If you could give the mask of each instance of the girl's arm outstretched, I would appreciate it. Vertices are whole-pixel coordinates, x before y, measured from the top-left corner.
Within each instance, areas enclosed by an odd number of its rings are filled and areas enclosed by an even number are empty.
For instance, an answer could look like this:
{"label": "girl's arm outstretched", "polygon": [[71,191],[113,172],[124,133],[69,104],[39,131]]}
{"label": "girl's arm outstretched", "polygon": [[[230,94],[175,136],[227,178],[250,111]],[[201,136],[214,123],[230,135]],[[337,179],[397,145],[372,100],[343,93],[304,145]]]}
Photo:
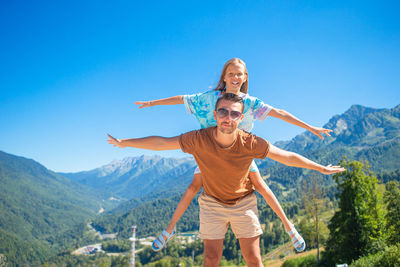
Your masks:
{"label": "girl's arm outstretched", "polygon": [[311,132],[316,135],[321,139],[323,140],[324,138],[325,137],[321,134],[325,134],[330,137],[330,132],[332,132],[332,130],[323,128],[321,127],[315,127],[308,124],[295,117],[295,116],[284,110],[280,109],[272,108],[268,115],[276,118],[281,119],[289,123],[303,128]]}
{"label": "girl's arm outstretched", "polygon": [[160,105],[173,105],[182,104],[184,103],[182,94],[177,96],[175,96],[167,98],[149,101],[136,101],[135,103],[136,105],[140,105],[139,108],[139,109],[147,107],[155,106]]}

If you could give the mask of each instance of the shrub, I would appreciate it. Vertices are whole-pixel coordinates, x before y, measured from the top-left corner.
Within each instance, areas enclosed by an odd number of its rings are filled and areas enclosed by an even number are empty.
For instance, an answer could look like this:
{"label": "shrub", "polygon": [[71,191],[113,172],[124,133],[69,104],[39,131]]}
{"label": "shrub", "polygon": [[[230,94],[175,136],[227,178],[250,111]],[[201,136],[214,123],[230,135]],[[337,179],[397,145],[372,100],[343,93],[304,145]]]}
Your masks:
{"label": "shrub", "polygon": [[312,267],[317,266],[317,259],[316,255],[308,255],[308,256],[296,258],[287,260],[283,263],[282,267]]}
{"label": "shrub", "polygon": [[400,266],[400,242],[399,244],[392,246],[388,247],[383,251],[370,255],[363,257],[353,262],[350,266],[353,267],[372,267],[376,266],[385,267]]}
{"label": "shrub", "polygon": [[107,252],[117,252],[115,253],[121,252],[125,252],[129,251],[131,247],[131,242],[130,244],[129,240],[113,240],[109,241],[106,241],[102,242],[102,249]]}

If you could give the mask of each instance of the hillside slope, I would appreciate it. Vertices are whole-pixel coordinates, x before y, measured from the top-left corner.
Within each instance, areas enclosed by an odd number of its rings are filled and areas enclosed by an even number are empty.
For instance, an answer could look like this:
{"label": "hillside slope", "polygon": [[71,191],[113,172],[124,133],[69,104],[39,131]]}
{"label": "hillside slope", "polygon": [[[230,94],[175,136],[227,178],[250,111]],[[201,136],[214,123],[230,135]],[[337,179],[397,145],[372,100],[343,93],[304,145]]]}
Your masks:
{"label": "hillside slope", "polygon": [[63,235],[62,233],[82,223],[86,220],[95,216],[100,207],[107,203],[103,200],[104,194],[100,194],[92,189],[71,181],[49,170],[33,160],[8,154],[0,151],[0,253],[6,254],[10,260],[15,256],[22,262],[30,262],[47,257],[54,248],[65,246],[64,241],[54,237]]}

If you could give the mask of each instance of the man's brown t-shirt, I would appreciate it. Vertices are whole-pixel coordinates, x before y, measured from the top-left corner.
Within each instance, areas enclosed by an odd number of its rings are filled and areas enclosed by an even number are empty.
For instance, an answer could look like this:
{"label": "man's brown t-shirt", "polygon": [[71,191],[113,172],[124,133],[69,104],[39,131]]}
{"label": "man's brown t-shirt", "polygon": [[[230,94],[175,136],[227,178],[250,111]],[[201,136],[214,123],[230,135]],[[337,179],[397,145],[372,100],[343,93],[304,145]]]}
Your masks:
{"label": "man's brown t-shirt", "polygon": [[183,134],[179,137],[179,141],[182,151],[193,155],[201,171],[203,183],[204,192],[213,197],[220,202],[227,205],[233,205],[239,200],[251,193],[254,192],[254,188],[248,176],[251,164],[254,158],[263,159],[267,156],[269,149],[269,142],[248,132],[242,130],[238,130],[238,136],[234,143],[229,147],[223,148],[217,143],[212,133],[217,130],[215,126],[208,128],[190,132]]}

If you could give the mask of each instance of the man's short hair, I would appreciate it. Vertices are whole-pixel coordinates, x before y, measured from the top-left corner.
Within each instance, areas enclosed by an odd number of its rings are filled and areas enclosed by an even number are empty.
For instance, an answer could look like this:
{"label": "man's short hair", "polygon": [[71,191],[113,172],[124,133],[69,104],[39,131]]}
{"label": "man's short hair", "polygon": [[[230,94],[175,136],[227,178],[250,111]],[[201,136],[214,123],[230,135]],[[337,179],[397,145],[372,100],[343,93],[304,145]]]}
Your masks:
{"label": "man's short hair", "polygon": [[220,97],[219,97],[217,101],[215,106],[215,110],[217,110],[218,104],[219,106],[220,101],[224,100],[229,101],[236,103],[241,103],[242,107],[242,111],[241,111],[242,113],[244,109],[244,105],[243,98],[238,95],[231,93],[225,93]]}

